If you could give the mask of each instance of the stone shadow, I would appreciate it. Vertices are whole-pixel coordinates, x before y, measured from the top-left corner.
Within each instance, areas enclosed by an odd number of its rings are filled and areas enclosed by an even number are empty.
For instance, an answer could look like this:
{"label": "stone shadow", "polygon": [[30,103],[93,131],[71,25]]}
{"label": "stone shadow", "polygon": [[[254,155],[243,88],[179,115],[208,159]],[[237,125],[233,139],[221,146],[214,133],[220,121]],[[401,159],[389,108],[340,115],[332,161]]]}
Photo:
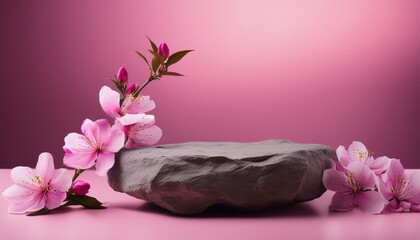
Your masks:
{"label": "stone shadow", "polygon": [[116,207],[128,210],[140,211],[142,212],[163,215],[171,217],[190,218],[260,218],[303,218],[318,217],[322,215],[314,207],[307,203],[302,203],[288,204],[280,206],[263,209],[250,210],[246,210],[219,205],[216,205],[209,208],[205,211],[199,214],[190,216],[180,215],[175,214],[167,210],[155,205],[151,203],[145,202],[140,205],[122,206],[114,206]]}

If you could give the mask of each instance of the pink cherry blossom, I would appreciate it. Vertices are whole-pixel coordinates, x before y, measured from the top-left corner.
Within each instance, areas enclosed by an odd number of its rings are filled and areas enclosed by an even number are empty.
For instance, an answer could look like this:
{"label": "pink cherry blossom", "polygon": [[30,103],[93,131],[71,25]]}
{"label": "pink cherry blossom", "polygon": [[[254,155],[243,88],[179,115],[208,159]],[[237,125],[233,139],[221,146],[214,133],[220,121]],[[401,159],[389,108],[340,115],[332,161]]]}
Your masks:
{"label": "pink cherry blossom", "polygon": [[400,160],[394,159],[391,162],[390,167],[386,173],[385,177],[387,177],[386,181],[379,179],[379,189],[383,196],[390,202],[387,206],[387,210],[388,209],[395,212],[402,212],[413,211],[420,212],[420,172],[416,172],[409,174],[411,175],[406,174]]}
{"label": "pink cherry blossom", "polygon": [[125,133],[127,137],[127,141],[125,145],[126,148],[136,148],[153,145],[157,143],[160,139],[162,135],[162,130],[153,123],[155,123],[153,115],[147,115],[143,114],[141,121],[135,124],[129,125],[124,126],[118,122],[116,123]]}
{"label": "pink cherry blossom", "polygon": [[391,159],[385,156],[376,158],[376,159],[369,155],[369,153],[367,149],[363,143],[355,141],[349,146],[348,152],[344,146],[339,146],[336,151],[337,157],[340,163],[345,167],[350,163],[354,161],[360,162],[368,167],[377,175],[384,173],[388,169]]}
{"label": "pink cherry blossom", "polygon": [[353,161],[348,164],[346,168],[346,173],[338,170],[334,168],[328,169],[324,171],[323,179],[324,186],[328,189],[336,192],[333,197],[330,207],[330,211],[349,211],[358,206],[362,211],[373,214],[377,214],[382,211],[387,201],[382,196],[379,192],[375,191],[375,176],[369,168],[363,164],[357,161]]}
{"label": "pink cherry blossom", "polygon": [[119,127],[115,126],[110,127],[110,124],[105,119],[101,119],[94,122],[88,119],[83,122],[81,129],[83,135],[76,133],[70,133],[65,138],[65,145],[63,148],[66,153],[64,157],[64,163],[66,166],[78,169],[87,169],[96,165],[96,174],[104,176],[113,165],[115,161],[115,153],[119,151],[124,145],[125,138],[124,133]]}
{"label": "pink cherry blossom", "polygon": [[130,125],[138,122],[142,120],[143,114],[155,108],[155,103],[151,100],[149,96],[141,96],[135,97],[131,94],[125,97],[125,99],[120,107],[120,94],[106,86],[105,86],[100,89],[99,98],[100,104],[105,113],[119,121],[123,125]]}
{"label": "pink cherry blossom", "polygon": [[8,209],[9,213],[15,213],[17,214],[37,211],[44,208],[53,209],[59,207],[66,198],[66,192],[72,184],[72,173],[65,169],[59,169],[55,170],[53,158],[50,153],[40,153],[37,164],[35,169],[19,166],[12,169],[11,176],[14,184],[3,192],[3,196],[10,204]]}

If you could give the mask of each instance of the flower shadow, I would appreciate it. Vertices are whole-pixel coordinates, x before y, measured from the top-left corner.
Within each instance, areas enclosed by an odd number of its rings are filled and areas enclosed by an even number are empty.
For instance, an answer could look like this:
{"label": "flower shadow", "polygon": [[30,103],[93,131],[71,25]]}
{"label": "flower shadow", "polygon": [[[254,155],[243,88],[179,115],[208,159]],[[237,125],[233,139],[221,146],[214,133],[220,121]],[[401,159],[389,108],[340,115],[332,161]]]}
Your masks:
{"label": "flower shadow", "polygon": [[54,216],[59,215],[72,213],[77,212],[83,212],[87,214],[96,214],[100,212],[106,212],[105,210],[109,207],[103,206],[106,208],[100,208],[96,209],[92,208],[87,208],[80,206],[65,206],[63,205],[59,207],[51,210],[45,213],[43,213],[39,215],[33,215],[37,217],[44,216]]}

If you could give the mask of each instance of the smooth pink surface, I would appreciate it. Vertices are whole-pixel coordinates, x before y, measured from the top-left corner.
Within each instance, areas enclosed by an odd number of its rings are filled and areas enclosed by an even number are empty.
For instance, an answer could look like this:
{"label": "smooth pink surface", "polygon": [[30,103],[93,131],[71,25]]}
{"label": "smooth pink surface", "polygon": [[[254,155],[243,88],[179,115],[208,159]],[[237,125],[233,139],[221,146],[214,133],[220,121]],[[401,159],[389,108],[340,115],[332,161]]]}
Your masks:
{"label": "smooth pink surface", "polygon": [[[200,216],[192,217],[179,217],[127,195],[115,192],[106,184],[106,178],[99,177],[92,170],[82,174],[81,179],[88,181],[92,187],[89,194],[103,201],[108,208],[104,210],[88,210],[77,208],[59,212],[53,214],[35,217],[8,214],[6,202],[0,197],[0,218],[2,239],[68,239],[74,239],[75,234],[85,239],[175,239],[185,240],[192,239],[210,240],[219,239],[262,239],[266,240],[275,239],[310,239],[337,240],[371,239],[392,240],[399,239],[410,240],[419,239],[420,231],[418,225],[420,221],[420,213],[390,213],[379,215],[371,215],[363,213],[358,209],[345,213],[328,213],[328,207],[332,196],[332,192],[327,191],[322,197],[312,201],[270,210],[260,213],[249,214],[229,211],[217,210],[209,211]],[[0,190],[4,189],[12,183],[9,176],[10,170],[2,169],[0,173]]]}
{"label": "smooth pink surface", "polygon": [[102,85],[111,83],[105,78],[112,77],[121,65],[127,68],[130,81],[142,82],[146,80],[148,72],[144,63],[133,51],[139,50],[146,54],[148,46],[147,35],[157,42],[167,42],[171,52],[184,49],[196,49],[171,70],[186,74],[183,78],[167,77],[147,88],[145,92],[155,100],[157,107],[151,114],[156,115],[156,123],[164,132],[161,144],[196,140],[215,141],[250,141],[273,138],[288,139],[298,142],[327,144],[334,148],[340,145],[348,145],[354,140],[362,141],[377,154],[400,158],[407,168],[419,168],[418,147],[420,140],[420,26],[420,1],[327,1],[269,1],[232,0],[214,1],[195,0],[117,1],[30,1],[13,0],[0,2],[0,107],[1,111],[0,142],[2,157],[0,167],[12,167],[18,165],[33,165],[39,152],[48,151],[53,153],[58,167],[61,163],[63,140],[67,133],[77,131],[84,118],[97,119],[105,117],[98,103],[98,92]]}

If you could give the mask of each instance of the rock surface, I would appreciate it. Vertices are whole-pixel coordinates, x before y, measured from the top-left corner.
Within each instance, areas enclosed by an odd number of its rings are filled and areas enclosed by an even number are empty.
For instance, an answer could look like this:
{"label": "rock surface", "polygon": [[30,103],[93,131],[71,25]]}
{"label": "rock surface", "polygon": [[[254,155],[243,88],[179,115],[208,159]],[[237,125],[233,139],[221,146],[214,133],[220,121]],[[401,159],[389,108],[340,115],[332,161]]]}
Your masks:
{"label": "rock surface", "polygon": [[266,141],[247,143],[223,142],[190,142],[178,144],[173,144],[130,150],[124,149],[117,155],[115,165],[108,173],[108,183],[115,190],[151,202],[176,214],[189,215],[200,213],[213,205],[223,205],[237,208],[250,209],[264,208],[289,203],[307,201],[321,196],[325,191],[322,181],[323,170],[330,166],[330,159],[336,159],[335,152],[327,146],[310,144],[298,144],[283,140],[266,140]]}

